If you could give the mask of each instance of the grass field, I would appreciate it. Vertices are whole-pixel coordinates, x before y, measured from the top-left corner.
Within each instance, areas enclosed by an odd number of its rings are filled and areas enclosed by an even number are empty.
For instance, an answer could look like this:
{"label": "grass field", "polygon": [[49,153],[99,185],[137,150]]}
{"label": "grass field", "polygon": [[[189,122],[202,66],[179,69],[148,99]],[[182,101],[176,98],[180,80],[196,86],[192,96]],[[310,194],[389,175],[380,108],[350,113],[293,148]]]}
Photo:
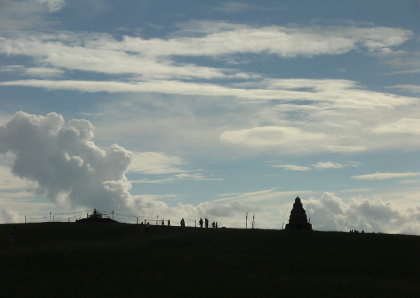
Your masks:
{"label": "grass field", "polygon": [[420,236],[326,232],[308,232],[294,233],[272,230],[208,229],[169,227],[155,227],[149,232],[141,232],[138,225],[111,224],[42,223],[37,224],[0,225],[0,297],[7,297],[320,297],[420,297]]}

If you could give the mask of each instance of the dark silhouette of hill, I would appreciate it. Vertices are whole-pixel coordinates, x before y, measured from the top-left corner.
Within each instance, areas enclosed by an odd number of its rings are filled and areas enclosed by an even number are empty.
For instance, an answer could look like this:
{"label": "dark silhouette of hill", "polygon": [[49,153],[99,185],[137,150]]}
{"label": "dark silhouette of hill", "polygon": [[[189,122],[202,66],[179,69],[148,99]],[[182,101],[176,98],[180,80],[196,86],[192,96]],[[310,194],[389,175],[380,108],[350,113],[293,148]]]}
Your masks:
{"label": "dark silhouette of hill", "polygon": [[222,229],[206,229],[152,226],[147,232],[138,225],[119,224],[107,225],[93,223],[88,225],[71,223],[45,223],[37,224],[0,225],[1,296],[8,297],[322,297],[420,297],[420,237],[403,235],[341,233],[335,232]]}

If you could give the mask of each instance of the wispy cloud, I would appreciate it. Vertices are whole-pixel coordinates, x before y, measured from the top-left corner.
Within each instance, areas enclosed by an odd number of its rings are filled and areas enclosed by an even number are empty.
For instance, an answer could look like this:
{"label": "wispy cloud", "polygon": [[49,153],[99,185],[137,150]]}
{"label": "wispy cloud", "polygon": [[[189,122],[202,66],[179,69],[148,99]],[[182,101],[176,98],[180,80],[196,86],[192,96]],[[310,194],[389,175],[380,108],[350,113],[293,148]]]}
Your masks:
{"label": "wispy cloud", "polygon": [[296,165],[290,164],[283,164],[281,165],[275,165],[271,167],[276,168],[282,168],[287,170],[296,171],[307,171],[311,170],[311,167],[305,166]]}
{"label": "wispy cloud", "polygon": [[346,165],[342,163],[332,162],[326,161],[328,162],[318,162],[312,165],[314,168],[321,169],[337,169],[341,168],[346,167]]}
{"label": "wispy cloud", "polygon": [[11,73],[11,72],[33,77],[50,78],[61,77],[64,73],[65,72],[59,69],[46,67],[27,67],[20,65],[9,65],[7,66],[0,67],[0,72],[6,72]]}
{"label": "wispy cloud", "polygon": [[364,180],[383,180],[401,178],[419,176],[420,172],[379,172],[381,173],[368,174],[353,176],[352,177],[353,179]]}
{"label": "wispy cloud", "polygon": [[186,171],[180,167],[185,166],[185,162],[181,158],[173,156],[170,156],[162,152],[134,152],[131,162],[128,168],[129,172],[137,173],[141,173],[151,175],[169,174],[178,173],[182,173]]}
{"label": "wispy cloud", "polygon": [[233,14],[236,13],[240,13],[252,10],[258,10],[263,11],[267,10],[267,8],[263,6],[257,5],[251,5],[246,3],[235,1],[228,1],[214,8],[214,10],[225,13]]}
{"label": "wispy cloud", "polygon": [[420,119],[407,118],[403,118],[393,122],[389,123],[385,123],[381,125],[374,128],[373,127],[373,132],[383,134],[392,134],[415,135],[420,135]]}
{"label": "wispy cloud", "polygon": [[[389,88],[398,89],[411,92],[411,93],[420,94],[420,85],[400,84],[402,85],[397,85],[389,86]],[[420,69],[419,67],[419,71],[420,73]]]}
{"label": "wispy cloud", "polygon": [[[60,32],[55,34],[21,34],[14,37],[4,37],[0,39],[0,53],[11,55],[23,55],[31,57],[41,64],[54,68],[112,74],[128,74],[151,78],[176,77],[210,79],[228,77],[246,77],[248,74],[227,69],[215,68],[192,64],[175,62],[174,57],[181,56],[198,56],[219,57],[237,54],[270,54],[285,58],[304,56],[331,55],[341,54],[360,49],[369,52],[381,51],[396,47],[412,37],[411,31],[402,29],[383,27],[293,27],[269,26],[251,27],[247,25],[215,22],[196,22],[186,25],[194,28],[196,36],[192,37],[185,34],[189,30],[179,31],[178,36],[168,39],[157,38],[147,39],[136,36],[125,36],[120,40],[106,34],[96,34]],[[220,42],[229,39],[229,43]]]}
{"label": "wispy cloud", "polygon": [[327,161],[321,161],[323,162],[318,162],[308,166],[297,165],[291,164],[275,165],[271,167],[276,168],[282,168],[287,170],[296,171],[308,171],[316,169],[316,170],[335,169],[339,169],[347,167],[356,167],[360,166],[360,163],[356,162],[346,162],[342,163]]}

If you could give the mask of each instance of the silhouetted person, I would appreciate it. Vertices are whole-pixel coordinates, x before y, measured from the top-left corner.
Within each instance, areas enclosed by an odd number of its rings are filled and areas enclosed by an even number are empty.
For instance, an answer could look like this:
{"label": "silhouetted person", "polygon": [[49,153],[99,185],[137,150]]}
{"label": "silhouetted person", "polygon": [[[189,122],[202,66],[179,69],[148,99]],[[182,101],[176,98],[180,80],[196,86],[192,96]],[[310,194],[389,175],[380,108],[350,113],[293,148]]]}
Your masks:
{"label": "silhouetted person", "polygon": [[215,228],[218,228],[218,224],[219,223],[215,222]]}
{"label": "silhouetted person", "polygon": [[206,217],[205,219],[205,228],[208,228],[209,222],[209,221]]}
{"label": "silhouetted person", "polygon": [[212,228],[215,228],[215,222],[212,222]]}
{"label": "silhouetted person", "polygon": [[201,217],[199,221],[200,228],[203,228],[203,220]]}
{"label": "silhouetted person", "polygon": [[181,226],[181,227],[185,227],[185,221],[183,217],[180,222]]}
{"label": "silhouetted person", "polygon": [[168,220],[168,226],[170,226],[170,220]]}

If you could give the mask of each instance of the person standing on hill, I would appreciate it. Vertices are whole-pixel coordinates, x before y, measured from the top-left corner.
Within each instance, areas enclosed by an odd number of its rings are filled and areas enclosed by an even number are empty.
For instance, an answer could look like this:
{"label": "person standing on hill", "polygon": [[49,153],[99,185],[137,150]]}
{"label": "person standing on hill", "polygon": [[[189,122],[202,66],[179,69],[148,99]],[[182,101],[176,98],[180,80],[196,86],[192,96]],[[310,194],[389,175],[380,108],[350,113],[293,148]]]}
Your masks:
{"label": "person standing on hill", "polygon": [[203,228],[203,220],[201,217],[199,221],[200,228]]}
{"label": "person standing on hill", "polygon": [[209,221],[206,217],[205,219],[205,227],[208,228],[209,222]]}
{"label": "person standing on hill", "polygon": [[181,226],[181,227],[185,227],[185,221],[183,217],[180,222]]}

